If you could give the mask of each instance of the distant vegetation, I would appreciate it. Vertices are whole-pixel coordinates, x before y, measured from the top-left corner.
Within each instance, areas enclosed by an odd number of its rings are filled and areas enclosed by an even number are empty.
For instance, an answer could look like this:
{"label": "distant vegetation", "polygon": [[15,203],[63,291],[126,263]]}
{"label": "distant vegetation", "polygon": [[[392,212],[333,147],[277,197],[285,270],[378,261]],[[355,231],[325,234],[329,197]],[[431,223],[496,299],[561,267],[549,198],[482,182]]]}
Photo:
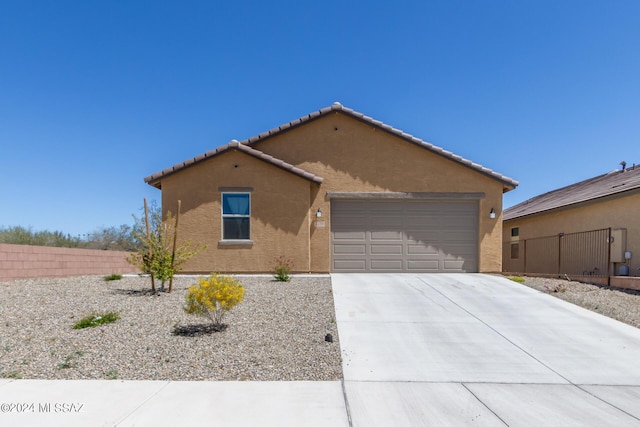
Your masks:
{"label": "distant vegetation", "polygon": [[122,225],[118,227],[111,227],[107,228],[101,227],[83,236],[74,236],[58,231],[35,231],[31,228],[27,228],[20,226],[5,227],[0,227],[0,243],[26,245],[78,248],[113,250],[132,251],[138,248],[139,243],[132,233],[132,227],[128,225]]}
{"label": "distant vegetation", "polygon": [[[134,216],[134,226],[125,224],[111,227],[98,227],[93,231],[81,236],[74,236],[58,231],[35,231],[32,227],[27,228],[22,226],[0,227],[0,243],[26,245],[94,249],[128,251],[136,251],[144,246],[138,237],[144,229],[144,220]],[[161,209],[153,202],[150,207],[150,214],[161,215]],[[138,234],[133,230],[139,230]]]}

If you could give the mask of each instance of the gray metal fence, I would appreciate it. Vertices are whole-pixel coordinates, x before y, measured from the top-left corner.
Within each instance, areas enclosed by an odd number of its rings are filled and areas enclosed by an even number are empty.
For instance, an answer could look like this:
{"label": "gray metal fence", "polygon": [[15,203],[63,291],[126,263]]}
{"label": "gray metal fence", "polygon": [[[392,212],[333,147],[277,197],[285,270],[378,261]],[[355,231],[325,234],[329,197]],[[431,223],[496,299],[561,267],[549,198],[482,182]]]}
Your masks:
{"label": "gray metal fence", "polygon": [[611,228],[564,234],[515,241],[503,242],[503,272],[518,272],[534,274],[545,274],[593,276],[598,276],[602,277],[610,275],[610,244]]}

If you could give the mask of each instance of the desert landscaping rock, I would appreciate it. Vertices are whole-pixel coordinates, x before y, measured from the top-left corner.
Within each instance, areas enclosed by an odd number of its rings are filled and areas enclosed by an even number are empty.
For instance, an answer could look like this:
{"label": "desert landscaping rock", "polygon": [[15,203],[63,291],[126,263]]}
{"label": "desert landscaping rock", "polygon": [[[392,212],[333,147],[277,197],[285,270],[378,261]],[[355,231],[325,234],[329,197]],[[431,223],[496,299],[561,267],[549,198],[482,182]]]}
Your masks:
{"label": "desert landscaping rock", "polygon": [[[246,290],[245,301],[226,314],[224,321],[229,327],[220,332],[206,333],[206,319],[188,315],[182,309],[187,288],[198,280],[193,277],[179,277],[174,280],[173,292],[153,295],[149,292],[149,278],[125,277],[121,280],[107,282],[101,277],[90,276],[58,279],[19,280],[0,284],[0,377],[51,379],[202,380],[253,380],[262,381],[317,380],[328,381],[342,379],[340,352],[330,279],[326,277],[294,277],[291,282],[276,282],[270,277],[239,277]],[[71,329],[81,317],[114,310],[121,317],[116,322],[92,328]],[[324,341],[329,332],[334,338],[334,342]],[[179,331],[197,331],[191,334]]]}
{"label": "desert landscaping rock", "polygon": [[[525,285],[590,310],[626,323],[640,329],[640,291],[590,284],[569,280],[549,278],[531,277],[525,277]],[[565,291],[549,292],[549,289],[560,289]]]}

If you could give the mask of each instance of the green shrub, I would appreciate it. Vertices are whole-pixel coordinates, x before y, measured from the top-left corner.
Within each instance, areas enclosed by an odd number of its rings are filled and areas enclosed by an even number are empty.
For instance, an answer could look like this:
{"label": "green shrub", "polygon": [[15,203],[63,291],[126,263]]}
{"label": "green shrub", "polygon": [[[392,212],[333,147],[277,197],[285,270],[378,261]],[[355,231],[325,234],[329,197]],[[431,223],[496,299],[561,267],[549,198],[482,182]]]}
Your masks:
{"label": "green shrub", "polygon": [[276,281],[284,282],[288,282],[291,280],[292,264],[291,260],[283,256],[281,256],[275,259],[275,273],[274,277]]}
{"label": "green shrub", "polygon": [[523,277],[515,276],[513,277],[509,277],[509,279],[513,281],[521,284],[525,282],[525,279]]}
{"label": "green shrub", "polygon": [[106,281],[122,280],[122,276],[118,274],[112,274],[108,276],[105,276],[104,279]]}
{"label": "green shrub", "polygon": [[93,327],[114,322],[120,318],[116,312],[107,312],[107,313],[92,315],[83,318],[76,323],[73,327],[75,329],[81,329],[89,327]]}
{"label": "green shrub", "polygon": [[186,304],[184,308],[186,313],[200,316],[208,318],[214,325],[221,326],[224,314],[230,310],[244,299],[245,289],[238,281],[231,277],[213,274],[207,279],[203,278],[199,279],[198,283],[189,287],[186,297]]}

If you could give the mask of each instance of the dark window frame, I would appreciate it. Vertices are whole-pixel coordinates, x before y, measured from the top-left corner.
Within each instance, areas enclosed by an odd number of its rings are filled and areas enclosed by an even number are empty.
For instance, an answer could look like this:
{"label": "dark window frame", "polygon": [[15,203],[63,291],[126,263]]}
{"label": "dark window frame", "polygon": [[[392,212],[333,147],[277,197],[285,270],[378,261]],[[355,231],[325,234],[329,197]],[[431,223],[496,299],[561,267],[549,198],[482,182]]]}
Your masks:
{"label": "dark window frame", "polygon": [[[226,191],[221,193],[221,231],[222,241],[247,241],[251,239],[251,193],[244,191]],[[248,203],[245,213],[229,212],[225,212],[225,208],[228,203],[225,203],[226,196],[237,196],[242,195],[247,197]]]}

